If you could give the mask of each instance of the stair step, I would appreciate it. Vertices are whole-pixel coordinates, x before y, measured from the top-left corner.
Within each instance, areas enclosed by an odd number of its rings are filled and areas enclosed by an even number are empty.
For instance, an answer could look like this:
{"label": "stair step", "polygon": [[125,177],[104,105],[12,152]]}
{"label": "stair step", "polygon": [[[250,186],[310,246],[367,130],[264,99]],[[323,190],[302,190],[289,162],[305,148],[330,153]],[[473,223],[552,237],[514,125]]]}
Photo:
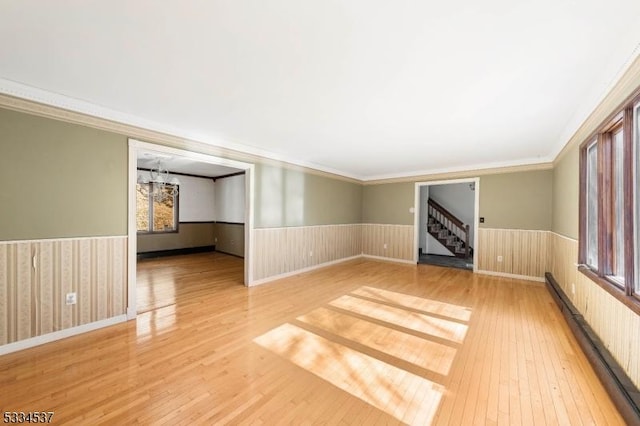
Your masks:
{"label": "stair step", "polygon": [[[467,254],[465,242],[456,234],[452,232],[449,228],[439,221],[433,216],[429,214],[427,225],[428,231],[436,238],[453,254],[457,257],[462,258],[466,257]],[[469,256],[473,256],[473,248],[469,246]]]}

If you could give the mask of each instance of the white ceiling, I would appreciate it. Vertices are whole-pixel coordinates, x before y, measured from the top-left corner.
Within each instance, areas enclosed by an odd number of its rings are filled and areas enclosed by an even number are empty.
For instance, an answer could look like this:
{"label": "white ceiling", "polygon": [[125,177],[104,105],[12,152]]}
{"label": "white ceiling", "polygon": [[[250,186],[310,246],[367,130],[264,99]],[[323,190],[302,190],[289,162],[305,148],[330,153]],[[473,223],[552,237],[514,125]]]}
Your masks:
{"label": "white ceiling", "polygon": [[225,147],[242,150],[363,179],[472,168],[550,162],[637,53],[640,36],[640,0],[521,0],[393,1],[373,0],[313,1],[287,0],[259,1],[198,1],[138,0],[80,1],[3,0],[0,4],[0,91]]}

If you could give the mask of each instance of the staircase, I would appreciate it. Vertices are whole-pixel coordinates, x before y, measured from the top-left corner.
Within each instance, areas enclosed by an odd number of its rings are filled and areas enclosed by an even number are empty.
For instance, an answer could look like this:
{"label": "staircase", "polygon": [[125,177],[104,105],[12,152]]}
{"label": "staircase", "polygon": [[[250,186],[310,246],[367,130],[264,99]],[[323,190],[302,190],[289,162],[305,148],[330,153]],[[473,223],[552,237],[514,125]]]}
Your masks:
{"label": "staircase", "polygon": [[473,248],[469,246],[469,225],[465,224],[433,199],[428,199],[428,218],[427,229],[428,233],[436,239],[454,255],[459,258],[469,258],[473,256]]}

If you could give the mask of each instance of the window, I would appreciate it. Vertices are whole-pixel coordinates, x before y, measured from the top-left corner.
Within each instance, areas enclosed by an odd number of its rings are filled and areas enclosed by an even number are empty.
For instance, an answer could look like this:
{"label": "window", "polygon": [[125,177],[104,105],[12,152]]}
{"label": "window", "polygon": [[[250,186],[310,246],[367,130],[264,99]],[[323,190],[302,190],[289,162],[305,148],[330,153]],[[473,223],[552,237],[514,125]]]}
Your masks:
{"label": "window", "polygon": [[611,263],[610,275],[615,283],[624,285],[625,275],[624,253],[625,255],[624,236],[625,229],[624,222],[625,215],[624,194],[625,183],[624,174],[624,142],[622,125],[610,133],[612,154],[611,179],[613,186],[611,192],[611,204],[612,210],[611,214],[612,218],[611,225],[612,238]]}
{"label": "window", "polygon": [[586,245],[586,264],[594,269],[598,268],[598,192],[597,166],[598,152],[597,150],[598,146],[595,141],[587,149],[587,170],[586,183],[587,189],[586,194],[587,198],[586,221],[586,230],[587,234]]}
{"label": "window", "polygon": [[634,259],[634,250],[640,256],[640,235],[636,234],[636,244],[633,243],[634,216],[640,218],[640,203],[634,208],[633,198],[639,199],[640,181],[634,171],[640,164],[636,142],[640,129],[638,119],[640,104],[628,105],[608,122],[602,125],[596,134],[581,146],[581,166],[580,183],[581,187],[580,218],[580,263],[584,265],[581,270],[617,297],[640,310],[640,301],[638,297],[640,287],[634,278],[640,265],[640,257]]}
{"label": "window", "polygon": [[151,183],[138,183],[136,197],[136,211],[137,232],[142,233],[152,233],[173,232],[177,232],[178,203],[177,186],[168,184]]}

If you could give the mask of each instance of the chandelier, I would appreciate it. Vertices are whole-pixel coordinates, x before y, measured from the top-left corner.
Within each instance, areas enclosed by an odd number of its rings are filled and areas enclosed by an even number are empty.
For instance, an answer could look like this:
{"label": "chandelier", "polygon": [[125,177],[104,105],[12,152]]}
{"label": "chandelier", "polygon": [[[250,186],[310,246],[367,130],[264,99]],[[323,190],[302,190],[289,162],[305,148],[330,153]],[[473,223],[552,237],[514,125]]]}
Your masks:
{"label": "chandelier", "polygon": [[155,202],[162,202],[170,198],[173,198],[178,195],[180,182],[175,176],[170,178],[168,169],[162,164],[161,160],[157,160],[156,166],[151,168],[148,174],[138,174],[137,183],[141,184],[141,188],[147,196],[150,191]]}

